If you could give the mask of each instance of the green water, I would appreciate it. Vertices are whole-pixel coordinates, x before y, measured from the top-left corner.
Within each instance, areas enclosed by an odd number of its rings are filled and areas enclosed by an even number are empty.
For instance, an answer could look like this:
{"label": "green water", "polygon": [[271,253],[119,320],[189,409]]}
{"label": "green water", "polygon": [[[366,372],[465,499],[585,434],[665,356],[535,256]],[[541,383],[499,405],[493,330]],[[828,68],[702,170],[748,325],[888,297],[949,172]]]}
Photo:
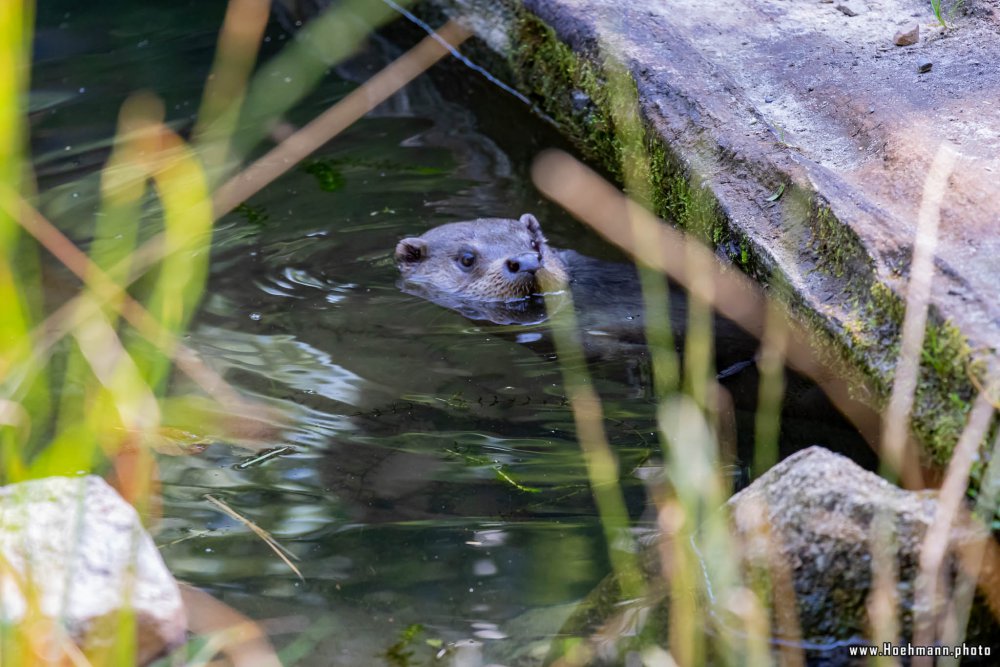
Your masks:
{"label": "green water", "polygon": [[[173,574],[264,622],[289,665],[397,665],[385,655],[412,623],[425,628],[410,644],[422,661],[434,653],[437,644],[477,638],[489,658],[507,660],[553,633],[573,604],[608,572],[606,549],[594,509],[556,358],[534,346],[545,327],[506,328],[476,323],[398,290],[391,252],[398,239],[456,219],[537,214],[553,245],[609,258],[615,254],[536,193],[528,177],[531,154],[558,139],[515,101],[470,79],[452,85],[496,98],[475,106],[483,116],[445,98],[425,76],[218,224],[207,296],[186,342],[241,393],[275,409],[286,423],[270,446],[285,449],[256,463],[260,454],[218,441],[197,455],[160,458],[165,515],[155,537]],[[96,203],[94,170],[103,162],[119,106],[130,92],[148,88],[164,98],[170,123],[184,132],[198,105],[224,3],[131,3],[119,1],[79,8],[75,2],[47,2],[39,8],[40,43],[33,72],[32,146],[45,212],[83,244]],[[620,461],[625,495],[634,519],[643,515],[642,466],[657,450],[653,401],[642,361],[611,360],[590,367],[606,410],[608,437]],[[358,57],[333,72],[289,118],[301,124],[341,97],[394,54],[396,47],[374,39]],[[257,536],[204,500],[205,493],[217,497],[268,532],[298,559],[302,582]],[[290,38],[272,24],[264,50],[271,54]],[[171,390],[185,392],[189,381],[178,375]]]}

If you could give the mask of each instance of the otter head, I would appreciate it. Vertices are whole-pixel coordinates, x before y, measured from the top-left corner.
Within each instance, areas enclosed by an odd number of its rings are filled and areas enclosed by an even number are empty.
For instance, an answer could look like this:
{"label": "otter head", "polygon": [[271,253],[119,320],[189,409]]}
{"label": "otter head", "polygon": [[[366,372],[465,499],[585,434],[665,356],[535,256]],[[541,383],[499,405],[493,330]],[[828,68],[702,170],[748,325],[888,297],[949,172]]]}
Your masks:
{"label": "otter head", "polygon": [[[547,243],[537,219],[529,213],[518,219],[484,219],[446,224],[432,229],[421,236],[403,239],[396,245],[395,258],[402,276],[405,290],[461,312],[469,317],[500,322],[525,321],[509,314],[523,308],[530,297],[561,288],[568,281],[566,267],[558,255]],[[487,304],[508,304],[504,307],[495,307]]]}

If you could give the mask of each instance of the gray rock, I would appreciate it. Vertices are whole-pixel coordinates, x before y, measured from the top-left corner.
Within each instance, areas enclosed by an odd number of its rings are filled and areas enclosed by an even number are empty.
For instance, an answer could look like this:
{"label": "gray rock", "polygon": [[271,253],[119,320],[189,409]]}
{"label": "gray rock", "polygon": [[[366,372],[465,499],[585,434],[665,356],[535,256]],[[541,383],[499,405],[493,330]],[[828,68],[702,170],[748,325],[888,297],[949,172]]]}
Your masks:
{"label": "gray rock", "polygon": [[897,46],[907,46],[915,44],[919,41],[919,24],[914,23],[896,33],[894,37],[894,44]]}
{"label": "gray rock", "polygon": [[[936,491],[904,491],[843,457],[820,447],[811,447],[788,457],[727,502],[737,552],[747,585],[773,591],[768,603],[794,596],[794,605],[770,609],[774,640],[800,642],[809,663],[830,666],[860,664],[843,648],[850,643],[863,643],[870,634],[868,604],[873,578],[873,523],[880,515],[894,529],[899,629],[903,638],[912,641],[914,589],[923,537],[935,514],[937,503]],[[619,585],[612,574],[578,605],[558,636],[586,637],[596,665],[618,665],[627,651],[638,649],[638,641],[666,642],[669,624],[669,587],[664,585],[660,560],[661,534],[654,530],[640,538],[641,564],[649,587],[644,599],[623,602]],[[989,647],[996,656],[1000,631],[985,599],[978,595],[973,602],[965,641],[967,645]],[[981,529],[962,521],[949,536],[953,550],[991,538]],[[745,619],[732,618],[725,602],[706,600],[712,617],[738,635],[745,630]],[[994,589],[999,575],[994,566],[986,566],[980,584]],[[944,571],[952,578],[957,567],[953,559],[945,563]],[[546,665],[561,653],[562,648],[555,644]],[[717,582],[710,582],[709,590],[718,590]]]}
{"label": "gray rock", "polygon": [[[785,565],[794,589],[802,638],[816,644],[827,645],[868,635],[867,605],[872,583],[874,523],[880,515],[894,531],[900,626],[905,637],[912,637],[913,597],[922,541],[937,509],[936,491],[906,491],[865,470],[847,458],[820,447],[811,447],[788,457],[727,502],[736,532],[744,546],[743,561],[751,571],[761,571],[771,562]],[[1000,636],[986,609],[979,607],[969,628],[970,640]],[[951,532],[951,549],[988,537],[970,523],[959,523]]]}
{"label": "gray rock", "polygon": [[[144,531],[136,511],[99,477],[53,477],[0,487],[0,557],[11,569],[18,580],[27,582],[27,589],[36,599],[43,616],[59,621],[79,646],[96,646],[117,630],[116,616],[127,600],[136,615],[138,658],[141,664],[185,640],[186,620],[178,586],[165,566],[150,536]],[[28,610],[25,594],[13,576],[0,578],[0,614],[6,622],[18,623]]]}

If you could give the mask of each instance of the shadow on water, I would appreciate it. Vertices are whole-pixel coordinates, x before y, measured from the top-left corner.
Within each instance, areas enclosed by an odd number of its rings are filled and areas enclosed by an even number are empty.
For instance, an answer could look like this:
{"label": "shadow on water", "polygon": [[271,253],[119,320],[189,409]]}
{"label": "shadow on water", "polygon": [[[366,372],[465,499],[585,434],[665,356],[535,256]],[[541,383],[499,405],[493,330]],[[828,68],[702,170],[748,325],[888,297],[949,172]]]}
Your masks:
{"label": "shadow on water", "polygon": [[[397,240],[456,219],[537,214],[552,244],[607,259],[621,258],[535,192],[528,176],[529,146],[557,141],[548,127],[499,94],[488,113],[517,121],[489,134],[470,108],[448,101],[424,76],[218,224],[208,294],[187,341],[235,387],[280,409],[290,420],[276,447],[292,446],[260,464],[248,464],[256,456],[218,441],[198,455],[162,459],[164,518],[157,537],[172,572],[270,624],[291,665],[375,664],[408,624],[420,622],[426,638],[450,641],[474,637],[486,642],[488,655],[506,655],[512,648],[503,639],[516,631],[518,651],[559,628],[570,603],[586,593],[607,571],[606,553],[557,364],[543,324],[500,326],[474,321],[399,289],[391,252]],[[46,212],[82,242],[96,202],[94,170],[103,163],[119,105],[131,91],[148,87],[166,99],[169,122],[182,129],[191,127],[225,3],[113,3],[81,10],[56,1],[39,7],[39,39],[33,76],[32,145]],[[604,405],[609,440],[620,460],[624,489],[633,517],[643,513],[642,470],[657,453],[655,405],[643,350],[635,347],[626,355],[601,355],[589,365]],[[288,119],[300,125],[340,98],[399,51],[375,36],[362,53],[340,67]],[[786,450],[817,442],[874,461],[846,425],[786,414]],[[211,492],[271,534],[297,556],[306,581],[300,583],[261,541],[203,500]],[[731,464],[737,481],[752,458],[753,370],[733,382],[741,449]],[[265,46],[272,52],[289,37],[272,25]],[[793,378],[793,394],[814,392],[804,381]]]}

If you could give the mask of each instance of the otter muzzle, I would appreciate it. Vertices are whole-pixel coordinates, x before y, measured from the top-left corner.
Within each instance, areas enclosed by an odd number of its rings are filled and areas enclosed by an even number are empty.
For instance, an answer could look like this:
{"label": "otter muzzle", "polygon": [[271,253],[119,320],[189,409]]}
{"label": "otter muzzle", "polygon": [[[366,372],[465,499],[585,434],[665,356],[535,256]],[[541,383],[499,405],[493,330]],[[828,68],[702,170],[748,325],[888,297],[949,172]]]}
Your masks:
{"label": "otter muzzle", "polygon": [[533,274],[541,268],[541,262],[537,253],[524,253],[507,259],[505,264],[506,268],[511,274],[516,275],[520,273],[528,273]]}

